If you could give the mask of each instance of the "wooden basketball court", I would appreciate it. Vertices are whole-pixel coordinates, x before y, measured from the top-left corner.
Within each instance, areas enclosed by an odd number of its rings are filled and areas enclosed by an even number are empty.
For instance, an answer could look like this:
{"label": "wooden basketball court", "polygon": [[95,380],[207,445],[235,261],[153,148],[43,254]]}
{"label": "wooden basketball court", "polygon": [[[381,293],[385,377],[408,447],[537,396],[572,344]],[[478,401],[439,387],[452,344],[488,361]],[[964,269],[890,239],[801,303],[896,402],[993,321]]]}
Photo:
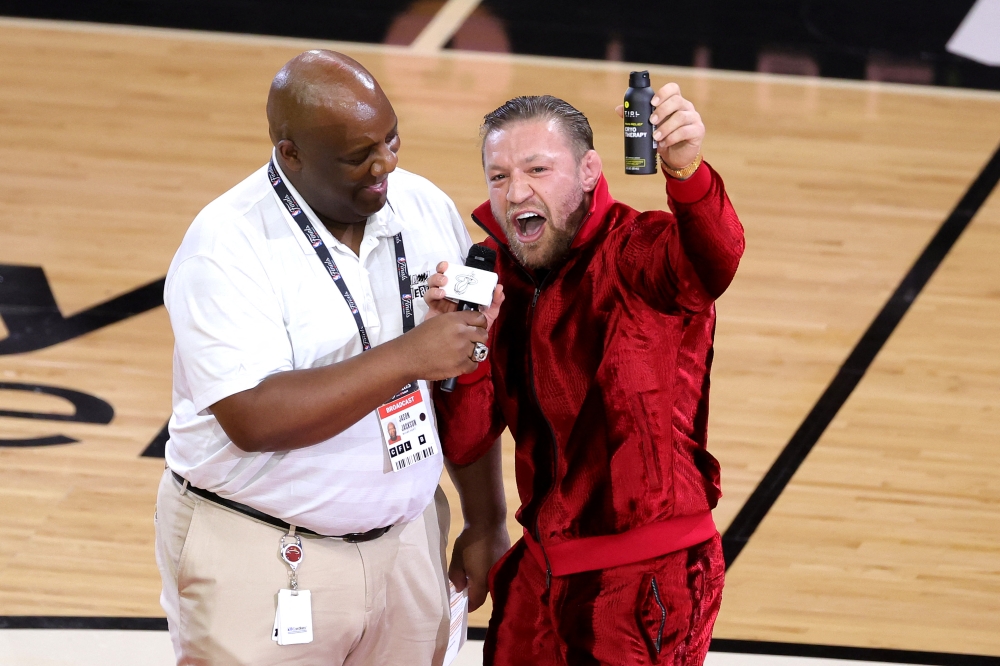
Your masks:
{"label": "wooden basketball court", "polygon": [[[614,196],[640,209],[664,206],[662,179],[624,176],[620,121],[613,111],[627,85],[628,64],[447,52],[424,54],[401,48],[0,19],[0,277],[0,597],[0,616],[162,617],[153,548],[153,501],[164,461],[143,455],[170,415],[172,335],[156,291],[182,235],[199,209],[268,160],[270,148],[263,108],[271,76],[293,55],[316,46],[340,49],[364,63],[384,87],[400,118],[401,166],[430,178],[452,196],[465,217],[486,197],[478,150],[478,126],[483,114],[514,95],[550,93],[565,98],[589,115]],[[1000,656],[1000,194],[994,191],[937,270],[730,568],[716,638]],[[725,495],[715,515],[721,531],[734,519],[924,248],[989,161],[1000,141],[1000,94],[651,67],[654,85],[676,80],[699,109],[708,129],[704,154],[722,176],[747,231],[747,251],[735,283],[720,302],[709,446],[722,463]],[[512,456],[506,469],[511,535],[517,537]],[[461,527],[457,498],[445,479],[454,509],[453,538]],[[489,607],[472,614],[471,625],[485,627]]]}

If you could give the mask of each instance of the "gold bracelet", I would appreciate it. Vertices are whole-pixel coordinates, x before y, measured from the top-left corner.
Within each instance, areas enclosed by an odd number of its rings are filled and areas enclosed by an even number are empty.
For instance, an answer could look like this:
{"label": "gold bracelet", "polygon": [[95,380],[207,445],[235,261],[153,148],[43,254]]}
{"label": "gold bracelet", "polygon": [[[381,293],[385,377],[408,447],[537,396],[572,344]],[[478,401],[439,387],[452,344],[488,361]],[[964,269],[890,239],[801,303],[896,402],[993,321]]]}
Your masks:
{"label": "gold bracelet", "polygon": [[683,180],[694,174],[702,163],[703,159],[701,151],[700,150],[693,162],[687,166],[681,169],[674,169],[669,166],[661,159],[661,166],[667,174],[676,179]]}

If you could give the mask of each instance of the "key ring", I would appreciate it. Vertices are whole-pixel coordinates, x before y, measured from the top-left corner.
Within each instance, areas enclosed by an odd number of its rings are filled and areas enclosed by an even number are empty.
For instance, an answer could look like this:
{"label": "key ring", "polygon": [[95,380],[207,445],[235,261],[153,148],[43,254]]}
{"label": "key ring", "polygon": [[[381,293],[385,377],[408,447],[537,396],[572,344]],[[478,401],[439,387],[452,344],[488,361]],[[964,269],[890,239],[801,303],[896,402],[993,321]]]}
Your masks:
{"label": "key ring", "polygon": [[[297,569],[304,556],[301,537],[289,533],[281,537],[279,544],[279,554],[283,561],[287,564],[290,569],[289,575],[290,587],[295,593],[297,590]],[[286,543],[286,538],[294,539],[294,543]]]}

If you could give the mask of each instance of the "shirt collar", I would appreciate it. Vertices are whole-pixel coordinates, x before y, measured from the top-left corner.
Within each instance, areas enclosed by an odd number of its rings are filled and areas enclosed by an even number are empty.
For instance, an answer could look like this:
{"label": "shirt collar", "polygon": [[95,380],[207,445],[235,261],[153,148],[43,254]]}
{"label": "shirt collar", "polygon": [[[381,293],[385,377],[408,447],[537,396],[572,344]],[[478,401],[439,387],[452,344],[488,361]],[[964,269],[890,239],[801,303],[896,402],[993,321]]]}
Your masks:
{"label": "shirt collar", "polygon": [[[386,204],[378,211],[368,218],[367,224],[366,233],[371,233],[379,237],[392,237],[403,231],[403,227],[399,217],[396,212],[391,198],[387,198]],[[389,178],[388,190],[391,191],[392,185],[392,177],[390,173]]]}
{"label": "shirt collar", "polygon": [[[367,219],[366,223],[365,236],[386,237],[391,237],[403,231],[402,224],[395,212],[390,199],[386,205]],[[335,246],[347,248],[332,236],[306,201],[300,194],[286,176],[282,170],[274,150],[272,150],[272,160],[279,176],[311,223],[324,237],[324,242],[332,241]],[[293,233],[304,253],[310,253],[315,254],[315,249],[277,196],[272,187],[271,189],[283,217]]]}

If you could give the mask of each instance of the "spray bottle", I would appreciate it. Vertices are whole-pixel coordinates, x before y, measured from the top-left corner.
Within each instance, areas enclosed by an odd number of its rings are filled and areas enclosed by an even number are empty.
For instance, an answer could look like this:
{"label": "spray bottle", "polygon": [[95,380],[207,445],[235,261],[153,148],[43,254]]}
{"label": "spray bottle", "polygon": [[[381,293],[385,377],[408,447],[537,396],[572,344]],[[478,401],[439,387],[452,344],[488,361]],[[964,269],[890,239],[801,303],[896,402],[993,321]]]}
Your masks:
{"label": "spray bottle", "polygon": [[657,172],[657,157],[652,134],[654,129],[649,121],[652,110],[651,102],[654,93],[650,86],[649,71],[632,71],[630,75],[629,87],[625,95],[624,103],[625,168],[626,174],[635,175],[653,174]]}

